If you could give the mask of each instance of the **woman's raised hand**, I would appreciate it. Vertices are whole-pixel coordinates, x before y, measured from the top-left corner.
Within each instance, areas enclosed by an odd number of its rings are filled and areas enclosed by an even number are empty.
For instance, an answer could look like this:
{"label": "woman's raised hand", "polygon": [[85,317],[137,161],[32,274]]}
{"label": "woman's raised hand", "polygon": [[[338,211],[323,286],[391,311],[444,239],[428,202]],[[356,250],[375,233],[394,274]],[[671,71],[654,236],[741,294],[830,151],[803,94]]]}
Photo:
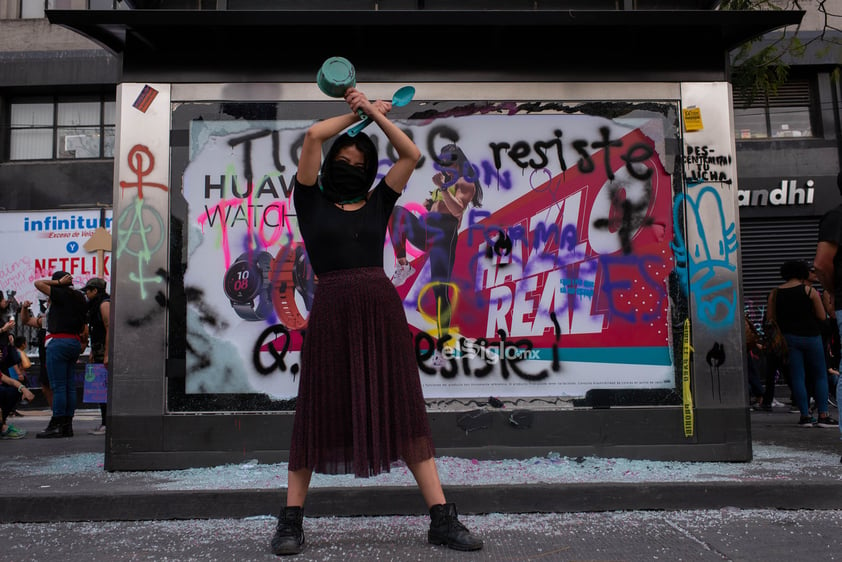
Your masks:
{"label": "woman's raised hand", "polygon": [[378,99],[372,104],[376,110],[385,115],[392,109],[392,103],[388,101],[380,100]]}
{"label": "woman's raised hand", "polygon": [[392,106],[391,102],[380,100],[373,102],[369,101],[365,94],[355,88],[348,88],[345,93],[345,99],[352,111],[356,112],[361,109],[366,115],[371,116],[376,112],[386,115],[391,110]]}
{"label": "woman's raised hand", "polygon": [[361,109],[366,115],[370,115],[373,111],[373,107],[371,103],[363,93],[355,88],[348,88],[345,93],[344,99],[348,104],[353,112],[358,113]]}

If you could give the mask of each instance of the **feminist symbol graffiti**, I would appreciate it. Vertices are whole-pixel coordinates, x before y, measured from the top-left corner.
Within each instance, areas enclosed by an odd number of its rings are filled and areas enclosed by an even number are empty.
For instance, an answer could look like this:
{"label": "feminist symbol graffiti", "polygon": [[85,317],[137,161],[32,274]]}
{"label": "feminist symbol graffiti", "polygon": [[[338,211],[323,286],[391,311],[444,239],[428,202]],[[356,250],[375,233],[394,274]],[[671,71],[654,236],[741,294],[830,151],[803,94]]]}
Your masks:
{"label": "feminist symbol graffiti", "polygon": [[[143,187],[145,186],[158,188],[168,192],[168,186],[159,183],[149,182],[143,183],[143,177],[149,175],[154,168],[155,160],[153,155],[147,146],[137,144],[130,151],[127,158],[129,169],[136,174],[137,182],[128,182],[120,181],[120,186],[122,189],[136,187],[138,191],[138,199],[143,199]],[[147,165],[144,167],[144,160]]]}
{"label": "feminist symbol graffiti", "polygon": [[[118,228],[118,244],[117,255],[118,259],[124,252],[137,258],[138,267],[136,275],[133,271],[129,275],[129,279],[139,284],[141,298],[145,299],[147,294],[145,288],[145,283],[160,283],[163,279],[158,275],[144,276],[144,265],[148,265],[152,257],[163,245],[164,222],[161,216],[152,208],[144,204],[140,197],[134,199],[134,204],[126,207],[120,214],[117,222]],[[137,237],[137,242],[132,240]]]}
{"label": "feminist symbol graffiti", "polygon": [[145,265],[149,264],[152,256],[164,245],[164,222],[159,213],[152,207],[145,205],[142,190],[144,186],[158,188],[168,192],[168,187],[164,184],[143,181],[143,177],[149,175],[154,168],[155,158],[146,146],[138,144],[131,149],[127,158],[129,169],[138,177],[136,182],[119,181],[122,189],[137,187],[138,193],[132,205],[127,206],[120,214],[117,223],[118,239],[117,258],[125,252],[138,258],[138,273],[130,273],[129,278],[140,285],[141,298],[146,299],[145,283],[159,283],[163,280],[159,275],[145,276],[143,271]]}

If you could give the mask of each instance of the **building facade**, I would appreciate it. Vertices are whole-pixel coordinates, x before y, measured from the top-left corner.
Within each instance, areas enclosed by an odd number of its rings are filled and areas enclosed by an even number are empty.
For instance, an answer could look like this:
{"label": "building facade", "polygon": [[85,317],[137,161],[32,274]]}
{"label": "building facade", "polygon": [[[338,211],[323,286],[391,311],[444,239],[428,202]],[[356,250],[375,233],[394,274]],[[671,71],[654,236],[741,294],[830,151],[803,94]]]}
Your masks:
{"label": "building facade", "polygon": [[[431,175],[442,141],[464,144],[487,199],[465,219],[452,285],[465,297],[453,321],[478,355],[462,346],[444,367],[431,364],[434,351],[444,351],[440,325],[423,303],[429,283],[422,280],[403,290],[437,443],[443,452],[487,457],[556,452],[651,458],[748,460],[751,456],[743,369],[740,216],[760,210],[825,201],[816,178],[780,178],[764,200],[765,176],[745,183],[733,131],[746,130],[739,147],[780,146],[761,136],[756,114],[732,112],[725,53],[748,37],[798,21],[800,14],[645,11],[589,8],[570,17],[554,8],[507,6],[512,12],[444,11],[430,5],[359,7],[358,11],[259,11],[267,6],[229,1],[159,16],[151,3],[123,12],[52,11],[49,18],[109,48],[118,71],[113,109],[103,93],[98,121],[72,123],[88,134],[63,134],[62,97],[54,98],[53,122],[43,124],[46,108],[20,101],[27,89],[5,88],[5,168],[54,166],[75,149],[88,166],[112,164],[114,332],[107,469],[126,469],[199,465],[240,458],[282,459],[291,421],[301,327],[283,316],[291,302],[306,318],[306,276],[300,272],[285,306],[274,301],[258,321],[242,317],[216,286],[255,240],[273,267],[299,263],[294,212],[286,202],[299,139],[308,121],[341,111],[341,103],[326,98],[314,84],[315,71],[326,57],[340,53],[353,60],[365,85],[384,98],[402,84],[414,84],[416,96],[399,117],[427,155],[416,176]],[[804,118],[781,124],[765,112],[766,137],[808,142]],[[275,61],[278,45],[304,45],[315,35],[323,38],[321,47]],[[459,34],[457,47],[431,41],[433,30]],[[409,66],[401,53],[383,54],[382,44],[408,44]],[[635,45],[641,56],[617,58],[627,40]],[[422,203],[424,186],[408,187],[409,202]],[[582,53],[580,47],[599,37],[603,48]],[[501,52],[487,50],[489,40],[512,46]],[[40,133],[51,142],[21,142]],[[580,53],[558,62],[551,53]],[[101,143],[87,141],[97,126]]]}

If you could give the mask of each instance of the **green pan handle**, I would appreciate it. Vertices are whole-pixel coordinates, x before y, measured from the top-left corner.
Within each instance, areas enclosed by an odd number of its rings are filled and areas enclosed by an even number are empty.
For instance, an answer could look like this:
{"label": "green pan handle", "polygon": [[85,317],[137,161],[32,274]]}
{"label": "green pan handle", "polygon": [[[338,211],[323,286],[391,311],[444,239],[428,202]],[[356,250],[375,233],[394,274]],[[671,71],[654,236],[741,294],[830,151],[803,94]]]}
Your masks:
{"label": "green pan handle", "polygon": [[372,123],[372,119],[368,116],[364,116],[363,120],[358,123],[347,131],[348,136],[353,137],[355,136]]}
{"label": "green pan handle", "polygon": [[[396,91],[393,95],[392,102],[393,107],[402,107],[408,105],[414,96],[415,92],[415,88],[411,86],[404,86]],[[362,110],[358,110],[358,113],[363,120],[347,131],[347,135],[354,137],[369,125],[371,124],[372,120],[370,117],[366,116]]]}

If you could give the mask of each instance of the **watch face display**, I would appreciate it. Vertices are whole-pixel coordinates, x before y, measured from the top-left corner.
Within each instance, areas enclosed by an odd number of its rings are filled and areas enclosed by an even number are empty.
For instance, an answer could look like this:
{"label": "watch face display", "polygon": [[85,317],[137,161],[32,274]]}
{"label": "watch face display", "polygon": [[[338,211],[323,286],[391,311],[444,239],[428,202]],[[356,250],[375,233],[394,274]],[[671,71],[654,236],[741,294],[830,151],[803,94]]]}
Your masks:
{"label": "watch face display", "polygon": [[254,300],[261,290],[263,281],[261,272],[257,265],[242,261],[233,263],[226,273],[224,281],[224,290],[226,294],[231,300],[239,303],[243,303]]}

